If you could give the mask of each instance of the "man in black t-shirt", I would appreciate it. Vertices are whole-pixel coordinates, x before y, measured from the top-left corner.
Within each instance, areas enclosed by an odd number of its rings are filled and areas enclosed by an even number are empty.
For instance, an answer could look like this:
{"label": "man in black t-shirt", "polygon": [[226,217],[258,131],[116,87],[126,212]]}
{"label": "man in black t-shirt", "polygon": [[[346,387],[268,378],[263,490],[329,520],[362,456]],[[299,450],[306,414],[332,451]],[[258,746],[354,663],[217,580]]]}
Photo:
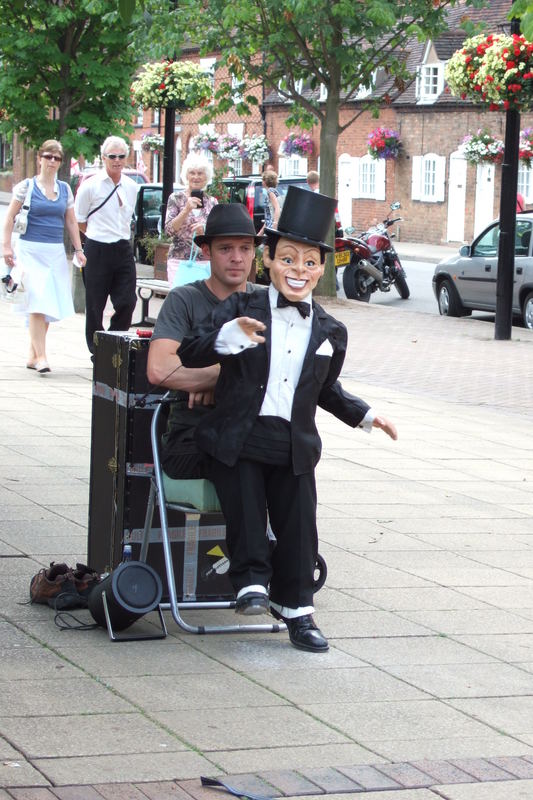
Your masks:
{"label": "man in black t-shirt", "polygon": [[167,429],[162,442],[162,468],[172,478],[207,477],[205,454],[198,450],[193,436],[197,423],[213,404],[213,395],[219,372],[219,365],[198,369],[184,368],[176,352],[183,338],[207,318],[219,302],[238,291],[251,292],[257,287],[247,282],[255,254],[255,246],[263,240],[256,236],[254,224],[243,205],[237,204],[219,204],[211,211],[207,221],[204,239],[209,249],[212,275],[205,281],[199,281],[172,289],[160,310],[149,349],[147,371],[149,381],[176,391],[176,398],[171,407]]}

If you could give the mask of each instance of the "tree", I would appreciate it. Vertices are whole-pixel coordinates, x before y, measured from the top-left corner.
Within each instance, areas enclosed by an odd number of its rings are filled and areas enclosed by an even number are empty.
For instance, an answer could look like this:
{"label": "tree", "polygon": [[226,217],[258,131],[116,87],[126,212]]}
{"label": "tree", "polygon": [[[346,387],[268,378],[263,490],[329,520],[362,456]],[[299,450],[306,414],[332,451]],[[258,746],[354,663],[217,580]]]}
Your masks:
{"label": "tree", "polygon": [[533,4],[532,0],[515,0],[511,7],[509,15],[510,18],[515,18],[520,20],[520,28],[525,37],[529,41],[533,41]]}
{"label": "tree", "polygon": [[70,155],[95,156],[104,137],[112,133],[120,134],[131,129],[132,106],[130,88],[136,65],[136,55],[131,45],[134,29],[143,23],[139,13],[129,24],[119,14],[115,0],[26,0],[22,3],[17,0],[0,0],[0,57],[3,65],[0,74],[0,105],[4,113],[0,128],[7,132],[14,131],[30,146],[39,146],[47,137],[60,139],[68,157],[62,167],[62,177],[69,177]]}
{"label": "tree", "polygon": [[[249,89],[260,85],[275,91],[292,103],[288,123],[309,127],[313,124],[320,124],[320,190],[334,197],[336,190],[336,152],[339,135],[365,111],[370,110],[377,117],[380,104],[392,101],[414,77],[407,68],[406,52],[412,40],[433,38],[446,28],[446,12],[459,0],[302,0],[196,0],[180,0],[180,12],[189,14],[189,28],[202,53],[220,53],[217,66],[225,65],[234,80],[224,82],[217,92],[216,103],[210,110],[211,117],[234,106],[240,114],[249,113],[250,105],[258,102]],[[378,67],[387,74],[387,95],[350,106],[362,87],[371,88]],[[324,294],[335,294],[334,273],[329,269],[319,288]],[[307,89],[323,86],[327,92],[326,101],[321,103],[302,90],[302,81]],[[351,110],[350,116],[340,124],[340,106]],[[461,0],[462,5],[484,5],[483,0]]]}

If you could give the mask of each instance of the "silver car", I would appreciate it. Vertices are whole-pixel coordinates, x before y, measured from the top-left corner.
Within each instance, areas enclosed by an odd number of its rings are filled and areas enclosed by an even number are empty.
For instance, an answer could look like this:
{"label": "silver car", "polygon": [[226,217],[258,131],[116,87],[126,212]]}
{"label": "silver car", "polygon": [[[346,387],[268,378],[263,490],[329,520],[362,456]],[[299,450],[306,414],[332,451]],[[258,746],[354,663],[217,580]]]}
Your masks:
{"label": "silver car", "polygon": [[[457,317],[469,315],[474,310],[489,311],[494,312],[496,308],[496,292],[498,261],[499,233],[499,221],[495,221],[480,234],[471,245],[464,245],[456,256],[442,261],[436,266],[432,281],[434,291],[438,304],[440,314]],[[533,330],[533,258],[531,254],[533,221],[533,213],[524,213],[517,216],[515,238],[515,258],[513,288],[513,314],[521,316],[526,327]]]}

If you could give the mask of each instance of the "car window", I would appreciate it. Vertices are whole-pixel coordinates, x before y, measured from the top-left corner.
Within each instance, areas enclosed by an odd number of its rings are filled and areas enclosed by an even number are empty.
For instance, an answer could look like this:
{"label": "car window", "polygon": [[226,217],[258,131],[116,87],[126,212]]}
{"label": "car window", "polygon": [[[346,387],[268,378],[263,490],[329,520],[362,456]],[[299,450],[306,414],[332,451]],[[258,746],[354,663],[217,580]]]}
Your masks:
{"label": "car window", "polygon": [[148,216],[159,215],[162,199],[162,188],[155,187],[153,188],[146,188],[143,192],[143,215]]}
{"label": "car window", "polygon": [[499,225],[496,224],[483,233],[474,245],[472,251],[472,256],[489,257],[495,257],[498,255],[499,233]]}
{"label": "car window", "polygon": [[532,229],[531,222],[524,220],[516,220],[515,244],[515,256],[529,256]]}

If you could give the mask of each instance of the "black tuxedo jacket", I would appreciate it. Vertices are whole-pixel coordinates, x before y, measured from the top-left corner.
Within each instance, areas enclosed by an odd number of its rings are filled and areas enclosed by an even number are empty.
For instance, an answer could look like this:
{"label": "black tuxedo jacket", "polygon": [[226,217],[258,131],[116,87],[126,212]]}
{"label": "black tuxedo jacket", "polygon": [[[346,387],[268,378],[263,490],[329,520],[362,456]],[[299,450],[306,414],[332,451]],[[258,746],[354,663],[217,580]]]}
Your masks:
{"label": "black tuxedo jacket", "polygon": [[[178,352],[185,367],[204,367],[220,362],[221,370],[215,393],[215,408],[198,424],[195,438],[201,449],[228,466],[234,465],[261,409],[268,380],[271,345],[271,314],[268,291],[249,294],[235,293],[216,307],[207,326],[200,327],[195,334],[184,338]],[[313,301],[312,332],[293,402],[291,420],[292,464],[295,475],[311,471],[320,459],[321,443],[315,422],[317,404],[354,428],[361,422],[369,408],[364,401],[345,392],[337,379],[342,369],[347,345],[347,332],[344,325],[332,317],[319,305]],[[235,355],[222,356],[215,351],[214,345],[221,326],[226,322],[241,316],[251,317],[266,323],[265,342]],[[327,339],[332,347],[324,346],[321,351],[329,350],[329,355],[316,353]]]}

